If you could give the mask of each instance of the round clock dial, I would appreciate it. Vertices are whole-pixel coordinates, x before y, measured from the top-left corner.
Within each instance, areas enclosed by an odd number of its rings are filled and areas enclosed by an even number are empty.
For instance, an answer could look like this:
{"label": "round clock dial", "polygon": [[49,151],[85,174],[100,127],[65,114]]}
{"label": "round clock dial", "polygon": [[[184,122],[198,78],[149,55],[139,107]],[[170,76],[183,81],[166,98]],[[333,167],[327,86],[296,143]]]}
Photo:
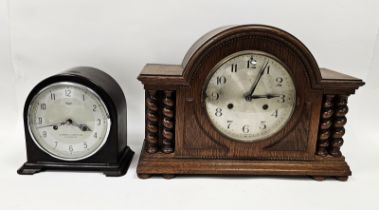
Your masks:
{"label": "round clock dial", "polygon": [[53,157],[63,160],[72,161],[84,159],[94,154],[104,145],[110,130],[110,120],[108,110],[104,103],[96,92],[87,87],[77,83],[67,82],[58,82],[50,85],[38,92],[33,98],[28,109],[27,119],[29,131],[34,141],[40,148]]}
{"label": "round clock dial", "polygon": [[242,51],[231,55],[219,62],[212,70],[204,89],[204,100],[206,111],[211,122],[217,130],[230,138],[241,141],[248,142],[264,139],[271,136],[284,127],[292,115],[295,106],[296,98],[295,86],[290,75],[283,64],[276,58],[272,55],[258,51]]}

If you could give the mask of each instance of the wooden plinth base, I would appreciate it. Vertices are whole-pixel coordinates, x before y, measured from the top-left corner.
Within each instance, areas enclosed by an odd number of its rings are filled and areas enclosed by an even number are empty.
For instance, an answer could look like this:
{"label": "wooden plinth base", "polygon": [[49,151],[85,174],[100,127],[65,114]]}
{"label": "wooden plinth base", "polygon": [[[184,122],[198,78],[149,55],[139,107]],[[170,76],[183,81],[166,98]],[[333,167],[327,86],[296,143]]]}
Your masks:
{"label": "wooden plinth base", "polygon": [[131,162],[134,152],[130,148],[126,148],[119,163],[115,164],[99,163],[93,163],[89,164],[83,163],[61,162],[38,162],[36,163],[26,162],[21,168],[17,170],[17,173],[21,175],[32,175],[44,171],[67,171],[90,172],[100,172],[108,176],[121,176],[125,175]]}
{"label": "wooden plinth base", "polygon": [[351,175],[350,169],[343,156],[339,158],[331,157],[318,157],[317,155],[315,160],[305,161],[298,161],[262,160],[230,160],[208,159],[199,159],[177,158],[176,159],[175,154],[166,154],[160,153],[150,154],[145,152],[143,147],[137,169],[137,173],[140,178],[148,178],[153,175],[161,175],[164,177],[172,177],[176,175],[233,175],[248,176],[252,175],[263,176],[310,176],[317,180],[323,180],[328,177],[334,177],[339,180],[346,181],[347,177]]}

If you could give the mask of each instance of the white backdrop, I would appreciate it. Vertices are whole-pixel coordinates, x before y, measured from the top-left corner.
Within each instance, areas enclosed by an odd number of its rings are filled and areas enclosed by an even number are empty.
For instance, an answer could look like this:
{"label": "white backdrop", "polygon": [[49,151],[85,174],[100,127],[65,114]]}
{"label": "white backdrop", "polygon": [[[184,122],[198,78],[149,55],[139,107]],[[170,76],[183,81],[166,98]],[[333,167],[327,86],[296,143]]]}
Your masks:
{"label": "white backdrop", "polygon": [[[379,2],[374,0],[303,1],[299,0],[281,1],[268,0],[260,1],[252,0],[214,1],[194,0],[172,1],[141,0],[137,1],[115,0],[0,0],[0,86],[1,92],[0,129],[0,209],[103,209],[107,208],[118,209],[152,208],[179,209],[209,208],[220,209],[244,208],[269,209],[357,209],[361,207],[367,209],[378,209],[379,169],[379,131],[376,120],[379,116],[377,110],[379,81]],[[345,144],[342,149],[354,173],[348,182],[328,181],[318,182],[307,179],[271,178],[263,177],[247,178],[179,177],[172,180],[157,178],[142,180],[137,178],[135,171],[143,139],[144,125],[143,88],[136,78],[145,63],[158,63],[179,64],[192,43],[205,33],[219,26],[250,23],[268,24],[284,29],[299,38],[312,52],[321,67],[328,67],[363,79],[368,83],[349,99],[350,110],[346,127]],[[127,175],[120,178],[106,178],[100,174],[62,173],[42,173],[32,176],[18,176],[15,171],[26,161],[22,122],[22,110],[24,101],[31,88],[44,78],[72,67],[84,65],[96,67],[105,71],[115,78],[123,88],[128,104],[128,141],[136,154]]]}

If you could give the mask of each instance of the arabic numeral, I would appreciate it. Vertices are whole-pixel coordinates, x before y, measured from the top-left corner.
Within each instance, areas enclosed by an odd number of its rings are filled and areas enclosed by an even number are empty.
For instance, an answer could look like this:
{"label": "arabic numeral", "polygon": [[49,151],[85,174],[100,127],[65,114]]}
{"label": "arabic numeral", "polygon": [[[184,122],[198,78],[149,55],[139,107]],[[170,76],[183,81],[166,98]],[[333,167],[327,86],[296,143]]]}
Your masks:
{"label": "arabic numeral", "polygon": [[55,100],[55,93],[50,92],[52,93],[50,93],[50,98],[51,100]]}
{"label": "arabic numeral", "polygon": [[42,110],[46,110],[46,105],[47,104],[43,103],[41,104],[40,105],[40,109]]}
{"label": "arabic numeral", "polygon": [[42,135],[45,139],[47,136],[47,132],[46,131],[42,131]]}
{"label": "arabic numeral", "polygon": [[222,109],[220,108],[216,108],[215,116],[220,117],[222,116]]}
{"label": "arabic numeral", "polygon": [[38,124],[40,124],[41,125],[43,121],[42,117],[38,117]]}
{"label": "arabic numeral", "polygon": [[273,116],[276,118],[278,117],[278,110],[276,110],[270,115]]}
{"label": "arabic numeral", "polygon": [[285,98],[286,96],[285,95],[281,95],[278,100],[279,103],[284,103],[285,102]]}
{"label": "arabic numeral", "polygon": [[244,125],[242,128],[242,132],[245,133],[249,133],[250,132],[249,127],[249,125]]}
{"label": "arabic numeral", "polygon": [[247,61],[247,68],[251,68],[255,69],[256,68],[256,64],[257,62],[256,61],[253,57],[253,56],[250,58],[251,59]]}
{"label": "arabic numeral", "polygon": [[71,154],[73,151],[74,150],[72,145],[69,145],[69,150]]}
{"label": "arabic numeral", "polygon": [[65,96],[70,97],[71,97],[71,90],[67,88],[65,90]]}
{"label": "arabic numeral", "polygon": [[260,124],[259,128],[262,129],[266,129],[267,127],[266,121],[261,121]]}
{"label": "arabic numeral", "polygon": [[93,111],[96,112],[97,108],[97,107],[94,103],[93,107]]}
{"label": "arabic numeral", "polygon": [[278,77],[274,80],[277,82],[277,86],[280,87],[282,86],[282,83],[284,79],[282,77]]}
{"label": "arabic numeral", "polygon": [[225,82],[227,81],[225,76],[217,76],[216,80],[216,84],[219,85],[227,83]]}
{"label": "arabic numeral", "polygon": [[215,92],[212,92],[211,95],[211,99],[214,100],[218,100],[219,98],[219,94]]}
{"label": "arabic numeral", "polygon": [[97,119],[97,125],[100,126],[101,124],[101,119]]}
{"label": "arabic numeral", "polygon": [[86,150],[88,147],[88,146],[86,142],[83,142],[83,146]]}
{"label": "arabic numeral", "polygon": [[96,131],[94,134],[94,138],[97,138],[98,136]]}
{"label": "arabic numeral", "polygon": [[231,72],[234,73],[232,72],[236,73],[237,71],[237,64],[232,64],[231,67]]}
{"label": "arabic numeral", "polygon": [[227,129],[230,129],[230,127],[233,121],[231,120],[227,120]]}

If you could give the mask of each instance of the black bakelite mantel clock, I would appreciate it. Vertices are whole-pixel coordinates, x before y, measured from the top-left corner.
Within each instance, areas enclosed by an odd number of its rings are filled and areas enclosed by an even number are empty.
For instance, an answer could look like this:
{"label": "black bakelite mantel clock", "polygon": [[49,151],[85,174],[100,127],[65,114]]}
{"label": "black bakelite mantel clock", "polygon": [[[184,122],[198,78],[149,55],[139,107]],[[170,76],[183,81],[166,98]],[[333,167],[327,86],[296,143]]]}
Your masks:
{"label": "black bakelite mantel clock", "polygon": [[219,28],[206,34],[191,47],[181,65],[146,64],[138,78],[144,85],[146,97],[146,120],[144,145],[137,169],[139,177],[146,178],[152,175],[161,175],[168,177],[179,175],[265,175],[311,176],[319,181],[327,177],[335,177],[340,180],[346,180],[351,171],[340,150],[344,140],[348,96],[354,93],[356,89],[365,84],[362,80],[334,71],[318,67],[316,61],[310,52],[297,38],[278,28],[262,25],[243,25]]}
{"label": "black bakelite mantel clock", "polygon": [[35,86],[27,97],[24,109],[24,122],[27,153],[27,161],[17,172],[21,174],[34,174],[45,170],[64,171],[86,171],[101,172],[108,176],[123,176],[127,171],[134,153],[127,145],[127,113],[125,97],[121,88],[113,78],[101,70],[89,67],[77,67],[50,77]]}

